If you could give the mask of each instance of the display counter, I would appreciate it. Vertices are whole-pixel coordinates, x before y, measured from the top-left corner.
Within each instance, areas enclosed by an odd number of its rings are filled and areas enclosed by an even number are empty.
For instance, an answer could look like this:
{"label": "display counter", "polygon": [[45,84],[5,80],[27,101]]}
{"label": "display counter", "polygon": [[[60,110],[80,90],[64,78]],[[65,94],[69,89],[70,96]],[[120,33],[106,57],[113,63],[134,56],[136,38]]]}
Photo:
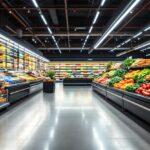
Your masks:
{"label": "display counter", "polygon": [[118,105],[123,109],[121,110],[127,111],[135,115],[141,119],[147,122],[148,123],[150,123],[150,97],[143,96],[138,94],[125,91],[124,91],[114,88],[103,85],[93,82],[92,84],[93,90],[106,97],[107,99],[112,101]]}
{"label": "display counter", "polygon": [[77,86],[75,85],[79,86],[78,85],[84,86],[88,86],[91,85],[92,81],[92,79],[90,78],[65,78],[63,81],[63,85],[66,86]]}
{"label": "display counter", "polygon": [[8,91],[8,102],[12,103],[19,100],[24,97],[29,95],[30,87],[29,88],[29,83],[25,82],[25,83],[14,84],[6,87],[6,88]]}
{"label": "display counter", "polygon": [[33,81],[29,82],[30,90],[29,94],[30,93],[31,94],[39,91],[43,89],[43,81],[41,80],[37,80],[39,81]]}

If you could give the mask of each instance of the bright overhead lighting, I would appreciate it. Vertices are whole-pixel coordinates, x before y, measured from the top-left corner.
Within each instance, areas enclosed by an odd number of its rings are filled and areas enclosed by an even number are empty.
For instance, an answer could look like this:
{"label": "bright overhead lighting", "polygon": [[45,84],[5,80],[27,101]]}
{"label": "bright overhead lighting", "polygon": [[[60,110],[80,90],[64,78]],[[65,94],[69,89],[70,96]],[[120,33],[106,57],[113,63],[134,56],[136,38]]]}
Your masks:
{"label": "bright overhead lighting", "polygon": [[150,49],[150,47],[148,47],[146,48],[141,50],[139,50],[143,52],[149,49]]}
{"label": "bright overhead lighting", "polygon": [[150,30],[150,26],[148,27],[143,31],[147,31]]}
{"label": "bright overhead lighting", "polygon": [[150,56],[150,53],[146,55],[146,56]]}
{"label": "bright overhead lighting", "polygon": [[93,26],[91,26],[88,33],[92,33],[91,32],[93,28]]}
{"label": "bright overhead lighting", "polygon": [[131,42],[131,39],[127,39],[129,40],[125,41],[126,45],[130,40]]}
{"label": "bright overhead lighting", "polygon": [[132,37],[135,38],[141,35],[143,33],[141,32],[137,33],[137,34]]}
{"label": "bright overhead lighting", "polygon": [[[97,42],[94,47],[95,50],[106,38],[121,22],[130,12],[141,0],[136,0],[130,5],[131,6],[127,8],[127,6],[123,11],[119,16],[119,18],[118,16],[116,20],[115,18],[115,20],[112,24],[106,31],[103,35]],[[92,51],[94,50],[90,51],[90,54]]]}
{"label": "bright overhead lighting", "polygon": [[48,25],[46,20],[44,16],[42,14],[40,15],[45,25]]}
{"label": "bright overhead lighting", "polygon": [[89,33],[86,37],[86,39],[87,41],[89,37]]}
{"label": "bright overhead lighting", "polygon": [[50,28],[48,26],[47,28],[50,34],[52,34],[52,32]]}
{"label": "bright overhead lighting", "polygon": [[99,16],[100,12],[98,11],[96,14],[95,18],[94,19],[93,24],[95,24]]}
{"label": "bright overhead lighting", "polygon": [[55,41],[54,35],[53,37],[52,35],[52,39]]}
{"label": "bright overhead lighting", "polygon": [[39,7],[36,1],[37,0],[32,0],[32,1],[36,8],[38,8]]}
{"label": "bright overhead lighting", "polygon": [[102,0],[101,5],[102,6],[103,6],[106,0]]}
{"label": "bright overhead lighting", "polygon": [[147,46],[150,45],[150,41],[147,42],[142,44],[136,47],[135,46],[135,50],[137,50]]}

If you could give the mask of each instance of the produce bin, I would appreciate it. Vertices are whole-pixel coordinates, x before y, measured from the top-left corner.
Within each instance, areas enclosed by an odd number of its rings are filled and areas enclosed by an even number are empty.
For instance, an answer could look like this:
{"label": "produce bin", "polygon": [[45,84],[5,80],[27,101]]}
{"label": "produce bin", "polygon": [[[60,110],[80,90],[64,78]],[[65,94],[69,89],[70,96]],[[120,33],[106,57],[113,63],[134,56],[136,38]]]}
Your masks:
{"label": "produce bin", "polygon": [[150,123],[150,98],[148,97],[147,97],[137,94],[129,92],[125,92],[124,97],[123,95],[124,105],[124,109],[132,113],[145,121],[149,123]]}
{"label": "produce bin", "polygon": [[107,86],[103,85],[93,82],[92,85],[93,90],[104,96],[106,96],[106,92]]}
{"label": "produce bin", "polygon": [[63,85],[66,86],[90,86],[92,82],[92,79],[90,78],[65,78],[63,81]]}
{"label": "produce bin", "polygon": [[44,82],[43,85],[43,92],[48,93],[53,93],[55,90],[55,82]]}
{"label": "produce bin", "polygon": [[43,82],[44,81],[41,80],[37,81],[29,82],[30,88],[30,94],[37,92],[43,89]]}
{"label": "produce bin", "polygon": [[12,103],[19,100],[24,97],[29,95],[29,92],[30,88],[29,83],[18,83],[20,84],[16,84],[8,86],[6,88],[8,91],[8,102]]}

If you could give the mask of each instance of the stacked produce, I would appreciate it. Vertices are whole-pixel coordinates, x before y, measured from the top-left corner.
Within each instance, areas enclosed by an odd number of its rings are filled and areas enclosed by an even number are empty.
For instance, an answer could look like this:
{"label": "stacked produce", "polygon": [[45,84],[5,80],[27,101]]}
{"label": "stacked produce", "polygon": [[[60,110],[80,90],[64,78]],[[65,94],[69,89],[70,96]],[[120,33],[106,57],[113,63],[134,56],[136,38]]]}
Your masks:
{"label": "stacked produce", "polygon": [[[7,93],[5,89],[5,85],[6,86],[10,84],[4,81],[5,80],[0,79],[0,103],[2,103],[6,101],[6,95],[5,94]],[[4,95],[5,95],[5,96],[4,97]]]}
{"label": "stacked produce", "polygon": [[145,96],[150,96],[150,83],[145,83],[147,84],[142,84],[136,91],[136,93],[141,94]]}
{"label": "stacked produce", "polygon": [[[145,96],[150,96],[150,68],[145,68],[142,66],[150,66],[150,59],[144,60],[146,59],[140,59],[136,60],[131,58],[127,58],[124,62],[121,69],[114,70],[107,72],[106,72],[99,77],[95,79],[95,82],[102,84],[103,84],[116,88],[123,90],[130,91],[128,92],[133,92],[144,95]],[[137,70],[134,70],[130,69],[131,67]],[[108,66],[110,67],[108,68],[114,68],[112,67]],[[138,68],[140,69],[136,69],[136,66]],[[113,66],[115,66],[114,63]],[[145,69],[142,69],[143,68]]]}

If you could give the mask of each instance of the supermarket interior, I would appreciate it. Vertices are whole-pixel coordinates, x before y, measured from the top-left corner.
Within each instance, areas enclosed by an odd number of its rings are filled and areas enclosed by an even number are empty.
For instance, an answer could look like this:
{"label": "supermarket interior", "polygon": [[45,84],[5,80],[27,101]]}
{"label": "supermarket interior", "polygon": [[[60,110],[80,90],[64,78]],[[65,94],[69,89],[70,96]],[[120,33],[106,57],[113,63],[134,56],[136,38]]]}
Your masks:
{"label": "supermarket interior", "polygon": [[0,150],[150,150],[150,18],[150,0],[44,0],[0,0]]}

